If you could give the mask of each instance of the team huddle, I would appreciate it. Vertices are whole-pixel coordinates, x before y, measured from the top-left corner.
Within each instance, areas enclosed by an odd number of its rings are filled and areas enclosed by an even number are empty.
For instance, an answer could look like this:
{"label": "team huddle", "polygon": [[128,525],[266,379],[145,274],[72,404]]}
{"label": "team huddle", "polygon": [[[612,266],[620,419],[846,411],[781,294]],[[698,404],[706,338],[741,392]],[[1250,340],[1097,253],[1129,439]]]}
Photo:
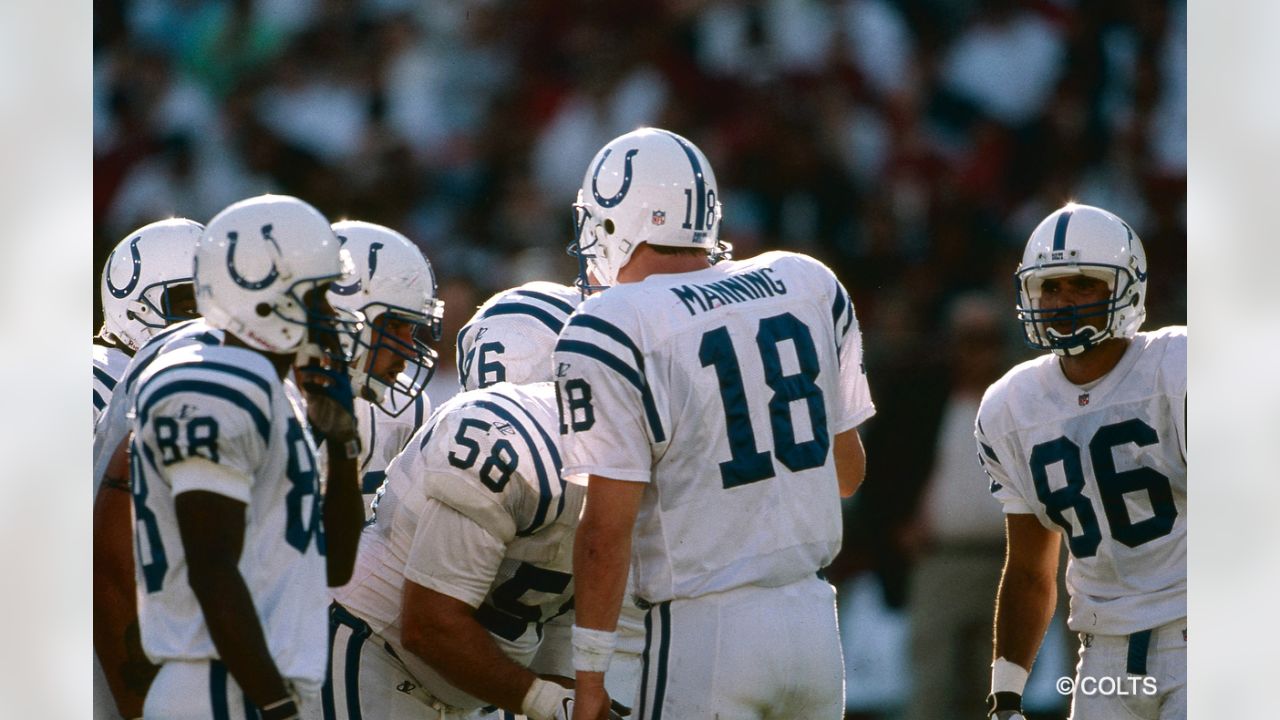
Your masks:
{"label": "team huddle", "polygon": [[[267,194],[231,204],[204,225],[180,218],[147,224],[120,241],[102,273],[104,324],[94,344],[95,715],[126,718],[314,720],[841,718],[845,676],[834,589],[821,574],[842,546],[841,502],[862,484],[866,460],[858,428],[875,414],[854,303],[831,269],[806,255],[776,250],[737,260],[719,234],[722,208],[711,163],[691,141],[665,130],[646,127],[609,141],[592,159],[573,207],[579,278],[571,285],[535,281],[499,293],[476,309],[456,337],[459,394],[432,408],[424,391],[435,371],[444,311],[431,264],[408,238],[391,228],[355,220],[332,222],[300,198]],[[1000,720],[1022,717],[1021,694],[1054,608],[1060,542],[1068,547],[1069,627],[1082,635],[1078,676],[1150,678],[1148,694],[1073,696],[1073,718],[1186,718],[1186,329],[1142,332],[1148,263],[1134,229],[1104,209],[1069,203],[1033,230],[1017,274],[1017,315],[1030,345],[1050,352],[1016,367],[987,391],[975,422],[978,458],[1006,515],[1008,553],[995,601],[994,663],[987,713]]]}

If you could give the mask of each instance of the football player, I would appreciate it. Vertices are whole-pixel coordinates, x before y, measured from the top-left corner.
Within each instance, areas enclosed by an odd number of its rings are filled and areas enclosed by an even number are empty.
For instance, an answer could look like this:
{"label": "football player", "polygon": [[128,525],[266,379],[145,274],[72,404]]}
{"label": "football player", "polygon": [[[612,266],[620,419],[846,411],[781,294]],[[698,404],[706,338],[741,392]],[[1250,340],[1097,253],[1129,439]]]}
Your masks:
{"label": "football player", "polygon": [[[103,270],[100,288],[105,319],[93,345],[93,396],[95,440],[100,421],[131,358],[145,342],[165,326],[196,314],[191,278],[193,249],[203,226],[191,220],[175,218],[149,224],[129,234],[111,253]],[[113,534],[95,538],[95,613],[94,718],[137,717],[141,712],[143,694],[130,688],[144,683],[150,672],[138,644],[132,562],[127,463],[117,465],[115,492],[106,492],[107,513],[114,513]],[[131,668],[138,677],[127,682],[125,668]],[[94,494],[98,495],[100,475],[95,475]]]}
{"label": "football player", "polygon": [[543,624],[572,607],[572,543],[584,492],[562,481],[556,405],[549,358],[556,336],[529,328],[539,320],[515,312],[512,322],[489,326],[484,339],[529,352],[504,358],[504,374],[537,381],[523,386],[503,382],[461,393],[440,406],[391,465],[378,495],[373,523],[363,532],[354,581],[337,592],[331,610],[331,683],[325,687],[324,707],[326,719],[460,717],[488,704],[538,720],[568,717],[569,690],[537,673],[571,683],[567,651],[549,647]]}
{"label": "football player", "polygon": [[484,302],[458,333],[456,363],[461,388],[465,391],[484,387],[504,381],[520,384],[551,379],[550,350],[568,318],[581,301],[581,292],[575,287],[542,281],[535,281],[497,293]]}
{"label": "football player", "polygon": [[440,340],[444,303],[437,298],[437,286],[431,264],[407,237],[387,227],[366,222],[346,220],[333,224],[333,230],[343,247],[350,252],[355,272],[329,287],[329,301],[333,307],[363,314],[366,320],[365,328],[357,336],[344,336],[353,357],[350,368],[356,396],[356,417],[363,451],[359,469],[367,518],[371,515],[370,505],[385,477],[387,465],[429,415],[429,401],[423,392],[434,371],[437,354],[427,343]]}
{"label": "football player", "polygon": [[[495,294],[484,303],[458,333],[457,351],[460,385],[464,390],[486,387],[504,381],[520,384],[553,380],[551,351],[564,324],[582,300],[582,291],[577,287],[542,281],[534,281]],[[619,620],[619,647],[605,681],[611,697],[627,699],[634,697],[640,674],[644,637],[643,613],[632,601],[629,591]],[[554,618],[545,625],[543,643],[531,667],[571,667],[569,636],[574,615],[567,613]],[[524,717],[504,710],[485,717],[489,720],[519,720]]]}
{"label": "football player", "polygon": [[637,602],[649,612],[638,708],[641,717],[842,717],[843,670],[833,588],[818,573],[837,553],[841,540],[840,496],[852,493],[863,477],[864,455],[856,427],[874,412],[862,366],[860,334],[848,294],[827,267],[804,255],[772,251],[746,261],[725,261],[718,235],[721,210],[714,173],[702,152],[679,134],[644,127],[605,144],[588,167],[575,207],[578,233],[572,250],[582,261],[584,287],[588,272],[609,290],[587,298],[564,328],[554,352],[566,475],[589,478],[587,503],[575,543],[576,619],[573,635],[577,720],[599,720],[610,704],[602,679],[617,645],[616,625],[630,566],[635,564]]}
{"label": "football player", "polygon": [[196,239],[203,228],[199,223],[183,218],[174,218],[148,224],[131,233],[113,249],[102,272],[100,288],[104,320],[93,345],[93,399],[95,428],[124,369],[137,349],[159,330],[175,322],[195,316],[195,301],[191,283],[192,255]]}
{"label": "football player", "polygon": [[988,713],[999,720],[1021,717],[1021,693],[1054,608],[1060,536],[1068,549],[1066,584],[1071,599],[1068,626],[1082,637],[1071,717],[1090,720],[1186,718],[1186,454],[1187,336],[1185,326],[1138,332],[1144,319],[1148,265],[1141,241],[1130,226],[1112,213],[1089,205],[1069,204],[1046,217],[1032,232],[1016,275],[1017,310],[1028,344],[1049,353],[1015,367],[986,391],[975,423],[979,459],[990,479],[990,490],[1006,512],[1007,555],[996,602],[994,658]]}
{"label": "football player", "polygon": [[[359,451],[350,384],[336,333],[359,331],[359,324],[340,320],[324,293],[350,262],[325,218],[307,203],[288,196],[265,195],[238,202],[214,216],[196,244],[194,270],[197,307],[207,324],[225,332],[222,344],[193,342],[162,346],[139,375],[131,392],[131,453],[140,626],[143,649],[160,668],[145,697],[146,718],[220,718],[233,711],[270,720],[294,717],[317,697],[325,673],[326,583],[335,587],[349,580],[363,516],[356,473]],[[307,402],[286,379],[298,356],[312,358],[302,376]],[[327,481],[321,486],[313,432],[327,437]]]}

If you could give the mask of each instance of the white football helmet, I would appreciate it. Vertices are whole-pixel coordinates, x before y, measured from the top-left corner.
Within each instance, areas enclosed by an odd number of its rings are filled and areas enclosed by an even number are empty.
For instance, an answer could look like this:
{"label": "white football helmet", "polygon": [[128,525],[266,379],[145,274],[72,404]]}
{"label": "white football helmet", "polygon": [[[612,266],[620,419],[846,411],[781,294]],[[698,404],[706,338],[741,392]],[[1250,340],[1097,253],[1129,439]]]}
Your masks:
{"label": "white football helmet", "polygon": [[[332,307],[362,314],[366,320],[364,329],[357,336],[344,336],[353,358],[350,368],[354,389],[394,415],[412,404],[402,400],[412,399],[422,392],[433,374],[438,355],[427,343],[440,340],[444,304],[437,296],[437,283],[430,263],[416,245],[398,231],[372,223],[348,220],[335,223],[332,228],[343,248],[351,254],[353,271],[331,286],[328,295]],[[404,369],[390,378],[369,371],[380,350],[405,360]],[[385,323],[393,319],[410,326],[411,337],[408,341],[385,329]],[[388,389],[406,397],[388,398]]]}
{"label": "white football helmet", "polygon": [[338,337],[361,330],[360,318],[329,309],[325,294],[307,292],[339,278],[351,269],[350,256],[342,249],[327,220],[314,207],[296,197],[267,194],[239,201],[222,210],[211,220],[196,245],[194,271],[197,306],[210,325],[232,334],[254,349],[275,354],[322,351],[340,355]]}
{"label": "white football helmet", "polygon": [[[1027,343],[1034,348],[1049,350],[1059,355],[1077,355],[1111,337],[1130,338],[1136,334],[1145,318],[1145,304],[1148,266],[1140,239],[1128,224],[1110,212],[1093,206],[1070,203],[1044,219],[1031,234],[1015,277],[1018,318],[1023,323]],[[1048,310],[1040,308],[1041,288],[1045,279],[1080,274],[1104,280],[1111,291],[1109,299],[1102,302]],[[1064,334],[1051,326],[1069,320],[1072,324],[1072,331]]]}
{"label": "white football helmet", "polygon": [[[656,128],[642,128],[613,139],[598,152],[587,169],[575,205],[575,238],[568,251],[579,258],[580,272],[578,283],[585,293],[616,284],[618,271],[625,266],[639,243],[675,247],[697,247],[705,249],[713,262],[728,256],[729,246],[718,241],[722,212],[715,175],[705,155],[690,141],[674,133]],[[588,272],[594,276],[595,283],[588,281]]]}
{"label": "white football helmet", "polygon": [[167,325],[192,316],[176,312],[170,292],[182,285],[191,283],[194,248],[203,228],[199,223],[183,218],[174,218],[148,224],[131,233],[114,248],[106,263],[101,276],[101,296],[104,314],[104,322],[99,334],[104,340],[136,350],[159,330]]}

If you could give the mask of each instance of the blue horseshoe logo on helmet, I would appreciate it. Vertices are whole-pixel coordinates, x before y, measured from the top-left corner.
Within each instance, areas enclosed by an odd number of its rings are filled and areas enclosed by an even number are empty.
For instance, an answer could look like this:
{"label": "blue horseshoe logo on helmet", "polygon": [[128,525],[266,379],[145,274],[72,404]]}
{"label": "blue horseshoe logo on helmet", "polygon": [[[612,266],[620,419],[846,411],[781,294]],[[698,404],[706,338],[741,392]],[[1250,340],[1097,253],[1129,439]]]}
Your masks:
{"label": "blue horseshoe logo on helmet", "polygon": [[112,253],[112,257],[108,259],[106,278],[108,290],[112,296],[118,299],[123,299],[133,292],[139,282],[141,271],[141,258],[138,244],[143,236],[139,235],[133,238],[130,243],[129,248],[132,260],[132,273],[129,282],[122,288],[117,288],[112,281],[110,275],[110,268],[115,252]]}
{"label": "blue horseshoe logo on helmet", "polygon": [[622,185],[616,194],[608,198],[602,197],[598,190],[598,176],[605,161],[611,153],[613,149],[606,149],[595,169],[592,178],[592,193],[597,204],[604,208],[612,208],[619,204],[627,194],[632,180],[632,160],[639,150],[634,148],[627,151],[624,157],[624,168]]}
{"label": "blue horseshoe logo on helmet", "polygon": [[[358,292],[362,289],[362,284],[361,280],[358,276],[353,283],[346,285],[340,285],[334,284],[330,288],[334,293],[345,296],[354,294]],[[377,254],[380,249],[384,247],[384,243],[375,242],[370,245],[368,258],[369,272],[368,276],[371,280],[376,271],[377,265]],[[346,241],[346,236],[339,236],[340,243],[344,245]]]}
{"label": "blue horseshoe logo on helmet", "polygon": [[[248,290],[260,290],[270,285],[277,279],[279,274],[275,261],[272,261],[271,267],[265,276],[258,280],[248,280],[239,274],[235,266],[234,256],[238,239],[238,233],[230,230],[227,234],[228,241],[227,264],[230,276],[237,285]],[[271,237],[272,225],[268,224],[262,226],[260,231],[264,241],[268,241],[275,247],[277,256],[280,254],[280,249],[275,239]]]}

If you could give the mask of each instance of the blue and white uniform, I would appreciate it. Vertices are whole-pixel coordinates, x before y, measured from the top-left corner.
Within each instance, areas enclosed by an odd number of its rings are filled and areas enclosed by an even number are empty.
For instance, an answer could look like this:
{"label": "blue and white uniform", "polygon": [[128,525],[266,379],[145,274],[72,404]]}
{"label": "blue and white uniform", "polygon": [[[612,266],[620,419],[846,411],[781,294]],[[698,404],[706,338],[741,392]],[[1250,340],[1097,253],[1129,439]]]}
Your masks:
{"label": "blue and white uniform", "polygon": [[839,717],[843,706],[843,676],[833,588],[816,575],[840,550],[842,516],[831,438],[860,424],[874,413],[862,364],[861,338],[848,294],[827,267],[805,255],[773,251],[748,260],[723,262],[699,271],[651,276],[642,281],[618,285],[585,300],[562,332],[555,355],[566,476],[593,475],[646,484],[634,528],[632,568],[641,605],[650,605],[641,693],[635,703],[640,718],[780,715],[794,717]]}
{"label": "blue and white uniform", "polygon": [[476,617],[508,656],[527,667],[540,647],[542,624],[568,608],[572,595],[572,543],[585,492],[561,481],[554,386],[550,383],[520,386],[505,383],[462,394],[443,404],[391,464],[377,501],[374,522],[363,531],[353,580],[336,592],[331,612],[332,685],[324,689],[325,718],[412,718],[461,717],[486,704],[452,686],[421,659],[402,647],[401,608],[405,579],[476,607]]}
{"label": "blue and white uniform", "polygon": [[129,355],[121,349],[94,344],[92,352],[93,372],[93,405],[94,409],[93,420],[95,429],[112,396],[117,385],[131,359]]}
{"label": "blue and white uniform", "polygon": [[462,390],[472,390],[505,381],[520,384],[542,381],[551,376],[551,360],[549,352],[569,316],[581,302],[581,292],[574,287],[541,281],[535,281],[497,293],[484,303],[458,333],[457,346],[457,364]]}
{"label": "blue and white uniform", "polygon": [[[361,443],[362,453],[359,469],[366,519],[372,520],[371,505],[386,476],[386,470],[393,458],[401,452],[415,432],[420,428],[430,414],[430,399],[423,393],[407,401],[401,400],[408,406],[401,409],[399,405],[393,405],[391,413],[374,403],[358,398],[354,402],[357,427]],[[394,390],[387,390],[393,399],[400,397]]]}
{"label": "blue and white uniform", "polygon": [[132,393],[132,486],[135,514],[135,551],[142,644],[150,660],[162,666],[147,696],[145,715],[150,718],[219,718],[233,708],[237,714],[252,707],[220,661],[189,580],[174,504],[175,496],[190,491],[212,492],[244,503],[246,515],[243,549],[238,567],[255,605],[271,656],[285,679],[305,698],[316,695],[325,675],[326,572],[319,478],[314,443],[307,428],[301,398],[261,353],[241,348],[189,342],[164,347],[137,377]]}
{"label": "blue and white uniform", "polygon": [[990,480],[989,489],[1008,514],[1033,514],[1044,527],[1060,533],[1069,549],[1065,582],[1070,596],[1069,628],[1083,635],[1078,677],[1152,677],[1157,691],[1145,693],[1142,685],[1129,695],[1075,693],[1072,716],[1079,718],[1173,718],[1186,716],[1186,571],[1187,473],[1186,458],[1187,336],[1185,326],[1138,333],[1119,362],[1106,376],[1086,386],[1073,385],[1062,373],[1056,355],[1047,355],[1019,364],[986,391],[975,426],[979,458]]}

